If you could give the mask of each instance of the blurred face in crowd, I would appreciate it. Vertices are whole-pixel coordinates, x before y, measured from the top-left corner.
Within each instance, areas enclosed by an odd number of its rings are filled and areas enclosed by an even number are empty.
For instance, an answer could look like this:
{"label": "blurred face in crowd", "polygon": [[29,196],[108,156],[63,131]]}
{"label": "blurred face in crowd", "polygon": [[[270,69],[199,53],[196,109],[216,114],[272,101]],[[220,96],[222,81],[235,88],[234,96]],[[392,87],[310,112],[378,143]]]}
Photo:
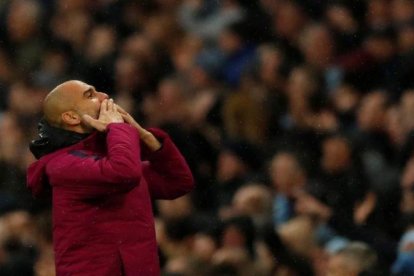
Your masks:
{"label": "blurred face in crowd", "polygon": [[223,52],[227,54],[231,54],[235,52],[241,48],[242,44],[242,39],[235,33],[229,30],[224,30],[221,34],[219,38],[219,44],[220,48]]}
{"label": "blurred face in crowd", "polygon": [[230,225],[224,230],[222,238],[222,246],[225,248],[235,248],[233,249],[240,248],[244,248],[246,242],[246,238],[244,235],[237,226],[233,225]]}
{"label": "blurred face in crowd", "polygon": [[[25,211],[14,211],[2,216],[2,222],[6,227],[9,237],[14,237],[22,241],[34,241],[33,230],[32,232],[33,223],[32,219],[29,213]],[[5,238],[4,236],[1,238]]]}
{"label": "blurred face in crowd", "polygon": [[407,162],[402,175],[401,182],[401,186],[403,189],[407,189],[414,188],[414,158],[412,158]]}
{"label": "blurred face in crowd", "polygon": [[219,154],[217,168],[217,177],[220,182],[229,181],[243,174],[246,170],[247,169],[245,164],[233,153],[229,151],[224,151]]}
{"label": "blurred face in crowd", "polygon": [[304,174],[299,165],[297,160],[292,154],[286,153],[280,153],[275,156],[272,160],[270,168],[270,175],[273,185],[277,192],[285,194],[290,195],[297,189],[301,188],[304,183],[305,179]]}
{"label": "blurred face in crowd", "polygon": [[170,258],[166,264],[165,265],[164,272],[168,275],[193,275],[194,273],[191,268],[191,263],[190,259],[184,256],[177,256],[173,258]]}
{"label": "blurred face in crowd", "polygon": [[316,248],[316,242],[314,236],[315,229],[312,222],[310,218],[305,216],[299,216],[290,220],[286,223],[278,227],[278,232],[283,242],[294,252],[303,256],[310,257]]}
{"label": "blurred face in crowd", "polygon": [[[249,270],[250,260],[248,253],[245,249],[241,248],[222,248],[217,250],[212,258],[212,262],[213,266],[221,266],[221,265],[229,267],[234,268],[235,274],[231,273],[230,275],[255,275]],[[228,275],[230,274],[225,274]]]}
{"label": "blurred face in crowd", "polygon": [[309,69],[301,67],[295,67],[290,73],[288,81],[287,89],[288,97],[294,99],[298,97],[304,96],[308,96],[314,93],[318,87],[317,81],[312,73]]}
{"label": "blurred face in crowd", "polygon": [[138,64],[137,60],[131,56],[123,55],[116,60],[115,67],[115,77],[116,87],[118,91],[127,91],[131,92],[140,84],[144,81],[146,74]]}
{"label": "blurred face in crowd", "polygon": [[157,204],[160,215],[161,218],[166,219],[172,219],[181,218],[187,216],[191,214],[193,210],[193,208],[190,197],[188,196],[184,196],[173,200],[161,200],[157,201]]}
{"label": "blurred face in crowd", "polygon": [[150,40],[159,45],[162,45],[169,49],[175,45],[181,36],[179,27],[175,19],[167,14],[168,15],[157,15],[149,17],[146,21],[144,25],[144,35],[148,37]]}
{"label": "blurred face in crowd", "polygon": [[402,212],[413,212],[414,210],[414,160],[412,157],[406,164],[406,165],[402,174],[400,185],[402,192],[402,197],[400,205],[400,208]]}
{"label": "blurred face in crowd", "polygon": [[274,47],[265,45],[259,49],[260,65],[260,69],[259,74],[262,82],[263,82],[269,86],[278,85],[274,82],[278,80],[278,72],[282,64],[283,57],[280,51]]}
{"label": "blurred face in crowd", "polygon": [[6,112],[2,114],[0,121],[0,155],[3,161],[6,161],[12,163],[18,162],[17,158],[20,158],[21,154],[21,146],[23,142],[23,134],[22,130],[18,126],[17,120],[13,114],[9,112]]}
{"label": "blurred face in crowd", "polygon": [[[178,122],[182,123],[182,120],[186,120],[187,112],[188,110],[185,105],[186,101],[184,97],[184,88],[180,80],[173,78],[168,78],[163,80],[159,83],[157,92],[155,96],[147,96],[144,100],[143,106],[143,110],[148,120],[152,122],[152,124],[159,125],[165,123]],[[161,110],[164,112],[159,112]]]}
{"label": "blurred face in crowd", "polygon": [[167,79],[160,83],[158,90],[158,94],[160,102],[164,107],[175,106],[183,101],[183,88],[180,83],[179,81]]}
{"label": "blurred face in crowd", "polygon": [[306,60],[309,64],[321,69],[323,69],[330,65],[333,60],[335,48],[335,44],[332,36],[329,31],[325,26],[321,25],[316,25],[307,28],[303,33],[301,40],[301,48],[304,54]]}
{"label": "blurred face in crowd", "polygon": [[201,50],[203,45],[200,39],[193,36],[187,36],[177,45],[173,51],[172,56],[172,60],[174,63],[175,69],[179,72],[187,72],[193,66],[196,56]]}
{"label": "blurred face in crowd", "polygon": [[358,103],[359,101],[359,95],[357,90],[351,86],[346,84],[338,87],[335,91],[333,97],[333,102],[335,106],[335,109],[341,113],[352,112],[352,111]]}
{"label": "blurred face in crowd", "polygon": [[331,26],[341,32],[347,33],[351,33],[356,31],[358,27],[358,23],[355,19],[352,14],[352,11],[347,7],[338,3],[327,6],[326,15],[328,21],[330,25]]}
{"label": "blurred face in crowd", "polygon": [[276,15],[274,21],[274,26],[276,33],[280,36],[288,39],[289,40],[295,40],[299,33],[302,29],[306,21],[306,17],[298,4],[296,4],[290,1],[285,1],[279,4],[276,10]]}
{"label": "blurred face in crowd", "polygon": [[403,94],[400,101],[400,105],[401,121],[404,132],[406,134],[412,130],[414,129],[414,90],[408,90],[403,92]]}
{"label": "blurred face in crowd", "polygon": [[395,50],[396,50],[394,42],[390,37],[382,36],[371,36],[366,38],[364,42],[364,46],[366,50],[372,57],[378,61],[383,62],[388,60],[395,54]]}
{"label": "blurred face in crowd", "polygon": [[66,13],[55,14],[52,19],[50,23],[50,28],[54,36],[66,42],[70,43],[73,48],[78,51],[83,51],[88,39],[87,33],[92,23],[91,19],[86,12],[82,11],[75,11],[70,13]]}
{"label": "blurred face in crowd", "polygon": [[398,30],[398,46],[399,50],[403,52],[410,51],[414,48],[414,27],[412,24],[402,27]]}
{"label": "blurred face in crowd", "polygon": [[99,115],[100,107],[102,101],[108,98],[108,95],[104,93],[96,91],[94,87],[83,82],[74,80],[76,81],[68,81],[58,86],[48,94],[44,102],[44,109],[45,117],[49,123],[66,128],[78,127],[77,131],[85,132],[88,128],[82,124],[82,116],[86,114],[91,116],[93,118],[97,119]]}
{"label": "blurred face in crowd", "polygon": [[345,257],[339,254],[335,254],[337,255],[334,255],[329,258],[327,272],[327,276],[355,276],[359,275],[359,271],[357,270],[352,266],[347,261]]}
{"label": "blurred face in crowd", "polygon": [[255,216],[256,215],[266,215],[270,213],[272,204],[272,197],[271,193],[269,189],[263,185],[257,184],[250,184],[252,185],[243,186],[238,190],[234,196],[233,201],[233,206],[239,215]]}
{"label": "blurred face in crowd", "polygon": [[405,22],[409,20],[412,20],[414,16],[414,2],[410,0],[393,0],[395,1],[391,1],[391,8],[392,16],[394,23],[398,23]]}
{"label": "blurred face in crowd", "polygon": [[195,256],[203,261],[207,261],[206,262],[210,261],[212,257],[217,249],[217,246],[215,240],[211,236],[204,234],[200,233],[195,235],[194,240],[193,248],[193,252]]}
{"label": "blurred face in crowd", "polygon": [[366,244],[361,242],[351,242],[339,251],[330,256],[328,263],[328,267],[327,276],[343,276],[347,275],[356,276],[361,274],[362,272],[369,271],[376,267],[378,261],[376,252]]}
{"label": "blurred face in crowd", "polygon": [[127,38],[123,44],[122,48],[122,52],[127,55],[132,56],[146,63],[151,63],[156,59],[156,55],[155,48],[151,41],[142,34],[136,34]]}
{"label": "blurred face in crowd", "polygon": [[368,25],[372,27],[381,27],[387,25],[389,21],[390,16],[390,12],[389,2],[391,1],[385,0],[370,0],[368,3],[367,17]]}
{"label": "blurred face in crowd", "polygon": [[96,26],[91,32],[89,36],[89,42],[86,51],[87,58],[93,61],[99,60],[99,59],[109,55],[115,50],[116,38],[115,33],[113,29],[107,26]]}
{"label": "blurred face in crowd", "polygon": [[69,62],[67,54],[63,52],[65,51],[53,50],[53,49],[47,52],[46,53],[41,65],[43,73],[47,73],[53,76],[62,76],[68,71],[69,67]]}
{"label": "blurred face in crowd", "polygon": [[37,31],[40,14],[40,8],[39,4],[35,1],[27,0],[15,0],[11,2],[11,3],[9,12],[7,16],[7,27],[9,35],[12,41],[19,42],[25,41],[33,37]]}
{"label": "blurred face in crowd", "polygon": [[297,67],[291,71],[289,76],[285,93],[287,93],[288,102],[289,108],[289,114],[297,127],[307,126],[309,117],[305,115],[309,113],[309,96],[315,93],[318,87],[318,83],[314,76],[313,72],[307,68],[303,67]]}
{"label": "blurred face in crowd", "polygon": [[287,92],[289,97],[305,96],[309,96],[316,92],[319,88],[319,86],[317,78],[317,74],[310,69],[306,67],[296,67],[290,72],[287,87]]}
{"label": "blurred face in crowd", "polygon": [[344,138],[338,137],[332,137],[334,138],[329,138],[324,141],[322,147],[322,154],[321,165],[324,171],[330,173],[334,173],[341,172],[345,170],[350,166],[351,162],[351,151],[350,147],[348,143]]}
{"label": "blurred face in crowd", "polygon": [[383,129],[385,119],[386,111],[385,105],[386,103],[386,98],[385,94],[379,91],[380,92],[374,92],[367,95],[362,99],[360,107],[358,111],[357,117],[358,121],[358,126],[363,130],[367,131],[378,130]]}
{"label": "blurred face in crowd", "polygon": [[7,83],[9,81],[10,81],[12,74],[13,66],[11,66],[11,62],[5,51],[2,49],[0,49],[0,81]]}
{"label": "blurred face in crowd", "polygon": [[58,9],[61,11],[68,12],[82,10],[86,9],[89,4],[88,1],[78,0],[58,0]]}
{"label": "blurred face in crowd", "polygon": [[191,87],[195,89],[197,89],[210,88],[213,83],[213,79],[210,75],[205,69],[200,66],[195,66],[190,69],[190,77],[189,82],[191,83]]}
{"label": "blurred face in crowd", "polygon": [[389,137],[392,143],[399,146],[403,144],[405,139],[404,134],[404,130],[402,125],[401,114],[400,109],[396,106],[392,106],[387,109],[386,120],[385,125],[386,123],[386,130]]}
{"label": "blurred face in crowd", "polygon": [[33,87],[20,82],[16,82],[11,86],[9,94],[8,103],[10,109],[17,114],[26,118],[33,116],[40,113],[42,100],[44,98],[45,94],[41,92],[36,91]]}

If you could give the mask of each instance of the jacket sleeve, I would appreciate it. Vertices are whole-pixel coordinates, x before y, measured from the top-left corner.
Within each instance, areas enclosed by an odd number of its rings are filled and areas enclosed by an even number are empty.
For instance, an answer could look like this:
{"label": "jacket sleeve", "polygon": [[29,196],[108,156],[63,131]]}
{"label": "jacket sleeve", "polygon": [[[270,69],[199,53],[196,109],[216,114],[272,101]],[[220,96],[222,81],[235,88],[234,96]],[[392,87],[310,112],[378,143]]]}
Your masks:
{"label": "jacket sleeve", "polygon": [[50,184],[55,188],[62,188],[69,194],[76,198],[85,199],[109,195],[109,194],[126,192],[137,186],[140,181],[142,173],[141,161],[136,156],[140,154],[139,139],[137,131],[126,123],[113,123],[108,126],[106,141],[107,152],[106,156],[100,157],[91,155],[81,156],[69,152],[57,160],[60,165],[55,165],[53,171],[47,172],[50,177]]}
{"label": "jacket sleeve", "polygon": [[153,152],[147,152],[145,158],[149,161],[147,165],[143,167],[143,174],[148,184],[149,190],[153,199],[174,199],[184,195],[191,191],[194,186],[194,182],[192,174],[184,158],[167,134],[161,130],[152,128],[148,130],[155,135],[162,143],[162,147],[160,150]]}

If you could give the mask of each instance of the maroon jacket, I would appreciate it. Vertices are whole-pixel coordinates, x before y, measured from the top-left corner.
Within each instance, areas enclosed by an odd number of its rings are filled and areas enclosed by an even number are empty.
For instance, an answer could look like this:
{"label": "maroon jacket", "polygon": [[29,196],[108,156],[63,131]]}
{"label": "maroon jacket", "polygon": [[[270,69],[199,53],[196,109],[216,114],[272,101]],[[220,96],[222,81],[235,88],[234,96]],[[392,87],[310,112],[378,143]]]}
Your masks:
{"label": "maroon jacket", "polygon": [[42,157],[28,168],[28,186],[35,196],[40,195],[47,185],[52,186],[53,218],[53,236],[57,276],[74,275],[96,276],[132,275],[160,275],[151,199],[173,199],[189,192],[193,187],[193,177],[184,159],[166,133],[155,129],[150,130],[162,143],[162,148],[155,152],[142,153],[140,144],[137,130],[125,123],[113,123],[108,126],[107,133],[95,133],[75,144],[58,150]]}

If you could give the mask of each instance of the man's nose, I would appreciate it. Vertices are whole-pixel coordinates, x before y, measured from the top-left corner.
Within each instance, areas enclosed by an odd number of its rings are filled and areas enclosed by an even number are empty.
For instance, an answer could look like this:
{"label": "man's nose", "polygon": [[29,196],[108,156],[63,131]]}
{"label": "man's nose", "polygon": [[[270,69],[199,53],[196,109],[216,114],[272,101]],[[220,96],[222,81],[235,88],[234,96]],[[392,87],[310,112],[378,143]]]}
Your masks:
{"label": "man's nose", "polygon": [[110,98],[109,97],[106,93],[100,92],[96,92],[98,93],[98,97],[101,103],[103,100]]}

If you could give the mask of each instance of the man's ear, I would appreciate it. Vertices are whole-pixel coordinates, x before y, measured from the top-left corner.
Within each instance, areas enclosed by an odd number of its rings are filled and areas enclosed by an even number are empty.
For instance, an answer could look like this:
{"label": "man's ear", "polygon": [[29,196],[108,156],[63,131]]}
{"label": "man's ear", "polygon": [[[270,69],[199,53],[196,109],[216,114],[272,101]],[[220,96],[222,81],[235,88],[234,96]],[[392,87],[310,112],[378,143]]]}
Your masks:
{"label": "man's ear", "polygon": [[75,126],[81,124],[81,118],[76,112],[72,111],[68,111],[63,113],[62,112],[61,118],[63,123],[64,123],[70,126]]}

